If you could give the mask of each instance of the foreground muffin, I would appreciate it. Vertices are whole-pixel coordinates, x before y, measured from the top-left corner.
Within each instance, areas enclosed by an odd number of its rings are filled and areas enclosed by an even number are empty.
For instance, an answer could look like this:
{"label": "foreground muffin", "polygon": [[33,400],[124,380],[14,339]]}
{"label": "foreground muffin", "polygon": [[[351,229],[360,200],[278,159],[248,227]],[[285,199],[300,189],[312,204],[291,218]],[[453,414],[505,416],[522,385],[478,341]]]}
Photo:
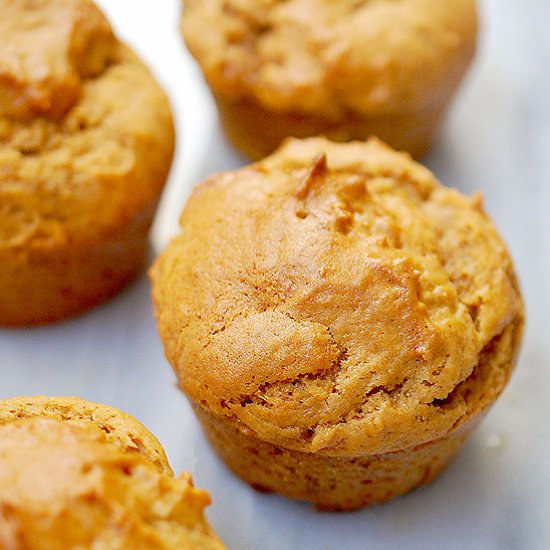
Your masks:
{"label": "foreground muffin", "polygon": [[224,549],[207,523],[203,511],[210,501],[208,494],[193,487],[190,475],[184,474],[175,479],[159,442],[135,419],[115,409],[74,398],[24,397],[0,400],[0,548],[35,549],[93,548],[98,550],[136,548],[181,549]]}
{"label": "foreground muffin", "polygon": [[133,278],[144,262],[148,229],[171,163],[174,141],[171,112],[167,99],[149,72],[133,53],[116,39],[107,20],[90,0],[0,0],[0,185],[0,326],[21,326],[53,322],[81,312],[114,294]]}
{"label": "foreground muffin", "polygon": [[198,61],[217,102],[223,125],[236,147],[255,160],[271,152],[288,136],[302,137],[324,135],[339,142],[376,135],[395,147],[420,156],[432,145],[446,109],[474,55],[477,32],[476,0],[406,0],[402,1],[312,0],[211,0],[185,0],[182,21],[183,36],[191,53]]}
{"label": "foreground muffin", "polygon": [[181,234],[171,242],[152,267],[153,293],[158,327],[166,353],[214,448],[233,471],[255,488],[311,501],[323,509],[350,510],[389,499],[427,482],[442,470],[506,385],[515,361],[523,325],[522,301],[508,252],[481,205],[480,195],[469,198],[440,185],[429,171],[374,139],[366,143],[334,144],[322,139],[290,140],[271,157],[235,172],[215,175],[196,188],[181,216]]}

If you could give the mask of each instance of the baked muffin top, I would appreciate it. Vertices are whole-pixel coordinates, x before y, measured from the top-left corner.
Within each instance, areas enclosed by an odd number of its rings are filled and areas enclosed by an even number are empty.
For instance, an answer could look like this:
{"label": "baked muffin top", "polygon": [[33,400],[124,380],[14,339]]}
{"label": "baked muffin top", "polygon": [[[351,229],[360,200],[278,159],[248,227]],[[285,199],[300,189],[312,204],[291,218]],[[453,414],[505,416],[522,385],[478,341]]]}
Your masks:
{"label": "baked muffin top", "polygon": [[290,448],[334,454],[354,452],[382,453],[441,437],[492,401],[504,386],[509,374],[522,326],[522,303],[509,255],[494,226],[483,211],[479,194],[469,198],[440,185],[428,170],[372,138],[368,143],[334,144],[320,138],[289,141],[271,157],[235,172],[215,175],[196,188],[181,216],[181,234],[172,241],[152,269],[153,293],[159,328],[168,358],[190,398],[219,415],[234,416],[264,439]]}
{"label": "baked muffin top", "polygon": [[84,426],[90,429],[95,428],[103,433],[109,442],[121,447],[125,453],[135,453],[140,454],[152,462],[158,469],[170,474],[172,473],[162,446],[152,433],[133,417],[115,408],[91,402],[75,397],[55,397],[34,396],[30,397],[16,397],[0,400],[0,425],[17,419],[38,417],[62,420],[70,425]]}
{"label": "baked muffin top", "polygon": [[214,92],[231,99],[252,98],[267,109],[305,113],[337,118],[347,112],[378,116],[438,107],[441,101],[456,86],[474,53],[477,29],[475,0],[343,0],[185,0],[181,29],[189,49],[199,62]]}
{"label": "baked muffin top", "polygon": [[[217,549],[223,548],[206,522],[203,511],[210,501],[207,492],[193,488],[190,477],[185,474],[176,479],[148,459],[147,453],[127,451],[122,443],[96,427],[94,421],[73,421],[72,412],[67,407],[69,421],[50,413],[50,408],[44,416],[3,415],[0,425],[0,545],[4,548],[18,548],[58,550],[69,548],[120,549],[127,548],[190,549],[194,548]],[[0,402],[2,412],[11,405]]]}
{"label": "baked muffin top", "polygon": [[61,244],[91,240],[128,220],[157,197],[165,181],[173,150],[173,131],[171,113],[167,99],[148,71],[132,52],[116,39],[107,20],[90,0],[0,0],[0,165],[0,251],[31,247],[45,249]]}

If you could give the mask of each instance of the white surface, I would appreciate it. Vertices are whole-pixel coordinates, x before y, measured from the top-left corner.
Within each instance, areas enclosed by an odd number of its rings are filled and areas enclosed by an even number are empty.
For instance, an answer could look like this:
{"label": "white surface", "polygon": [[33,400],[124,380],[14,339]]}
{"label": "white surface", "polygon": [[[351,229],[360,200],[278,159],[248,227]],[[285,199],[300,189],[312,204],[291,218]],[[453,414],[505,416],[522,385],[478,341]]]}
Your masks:
{"label": "white surface", "polygon": [[[547,313],[550,309],[550,81],[549,77],[550,41],[546,27],[550,17],[550,3],[545,0],[488,0],[483,3],[484,29],[477,63],[451,114],[440,144],[427,160],[441,180],[469,194],[480,187],[486,196],[486,206],[500,228],[515,258],[528,305],[528,328],[521,360],[511,385],[459,457],[436,482],[392,503],[351,514],[317,514],[304,504],[256,493],[229,474],[207,446],[162,354],[151,315],[146,277],[109,303],[77,319],[53,327],[18,331],[0,331],[0,396],[39,394],[73,394],[119,407],[143,421],[162,441],[176,471],[192,470],[197,486],[208,488],[214,499],[208,513],[213,526],[231,549],[421,549],[540,550],[550,548],[550,398],[550,333]],[[177,29],[178,0],[101,0],[121,36],[134,45],[169,90],[177,118],[179,136],[178,155],[155,235],[160,242],[173,230],[175,217],[192,183],[212,171],[235,166],[240,161],[224,143],[198,73],[184,53]]]}

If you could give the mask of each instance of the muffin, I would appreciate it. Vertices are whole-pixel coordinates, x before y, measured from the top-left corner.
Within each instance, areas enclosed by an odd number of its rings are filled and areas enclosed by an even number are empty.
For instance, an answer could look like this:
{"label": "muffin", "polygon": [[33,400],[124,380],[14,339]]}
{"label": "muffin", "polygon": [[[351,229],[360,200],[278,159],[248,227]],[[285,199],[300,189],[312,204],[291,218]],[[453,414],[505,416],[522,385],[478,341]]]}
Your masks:
{"label": "muffin", "polygon": [[286,136],[304,137],[324,135],[333,140],[342,141],[378,136],[396,148],[420,156],[432,146],[446,109],[457,89],[474,55],[477,35],[477,16],[475,0],[408,0],[397,2],[390,0],[289,0],[285,1],[265,0],[186,0],[182,20],[182,31],[189,50],[199,63],[216,100],[223,126],[234,145],[252,159],[258,159],[273,151]]}
{"label": "muffin", "polygon": [[151,269],[156,318],[166,354],[214,449],[235,473],[255,488],[309,501],[321,509],[348,510],[382,502],[428,482],[443,469],[506,385],[515,361],[523,326],[523,305],[510,256],[491,221],[483,211],[480,194],[469,198],[441,185],[427,169],[375,139],[342,145],[315,138],[288,141],[271,157],[235,172],[215,175],[196,188],[181,215],[181,234],[173,239]]}
{"label": "muffin", "polygon": [[79,313],[116,293],[133,278],[144,263],[148,229],[171,163],[174,141],[171,111],[165,95],[141,61],[124,45],[117,40],[103,14],[88,0],[0,0],[0,196],[0,326],[23,326],[54,322]]}
{"label": "muffin", "polygon": [[135,419],[115,409],[74,398],[24,397],[0,400],[0,547],[59,550],[68,548],[121,549],[125,548],[178,549],[224,549],[207,523],[203,511],[210,501],[207,492],[194,488],[189,474],[174,478],[160,443]]}

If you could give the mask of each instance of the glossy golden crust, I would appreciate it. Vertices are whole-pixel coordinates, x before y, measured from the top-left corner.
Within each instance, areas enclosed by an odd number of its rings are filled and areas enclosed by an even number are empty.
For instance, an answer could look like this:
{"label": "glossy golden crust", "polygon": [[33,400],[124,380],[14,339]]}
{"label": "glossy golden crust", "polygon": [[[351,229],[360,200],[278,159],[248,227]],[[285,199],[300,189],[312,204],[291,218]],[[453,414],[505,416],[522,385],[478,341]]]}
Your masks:
{"label": "glossy golden crust", "polygon": [[[174,141],[171,113],[166,97],[148,71],[131,51],[115,39],[105,18],[89,0],[18,0],[14,1],[0,1],[0,10],[11,15],[0,22],[0,321],[2,325],[22,325],[53,321],[77,313],[114,293],[134,275],[143,262],[148,227],[170,166]],[[43,291],[33,283],[37,278],[45,281]],[[33,297],[26,304],[25,294]]]}
{"label": "glossy golden crust", "polygon": [[[509,254],[483,209],[479,195],[469,198],[440,185],[429,171],[376,141],[338,145],[319,139],[289,142],[270,158],[235,172],[213,176],[195,190],[181,217],[182,230],[156,262],[152,271],[157,320],[167,356],[177,372],[181,385],[192,400],[214,414],[235,419],[261,439],[292,450],[338,456],[387,453],[444,437],[449,431],[492,403],[506,383],[516,354],[523,321],[523,308]],[[502,356],[481,379],[476,371],[482,356],[500,342]],[[479,393],[470,390],[479,383]]]}
{"label": "glossy golden crust", "polygon": [[[390,0],[261,0],[191,0],[185,2],[182,20],[182,31],[188,47],[199,63],[220,107],[225,127],[236,146],[255,159],[271,152],[285,136],[325,135],[336,141],[362,139],[376,135],[416,155],[424,153],[435,137],[444,109],[451,99],[474,55],[477,35],[476,0],[408,0],[397,2]],[[274,119],[274,130],[270,132],[271,125],[264,118]]]}
{"label": "glossy golden crust", "polygon": [[0,544],[1,548],[53,550],[75,548],[106,550],[131,548],[178,549],[224,549],[204,518],[204,508],[211,502],[206,492],[194,488],[187,473],[174,479],[162,454],[163,464],[158,461],[158,441],[147,432],[139,449],[127,444],[127,435],[140,431],[140,438],[146,431],[137,421],[113,409],[71,398],[18,398],[0,402]]}

